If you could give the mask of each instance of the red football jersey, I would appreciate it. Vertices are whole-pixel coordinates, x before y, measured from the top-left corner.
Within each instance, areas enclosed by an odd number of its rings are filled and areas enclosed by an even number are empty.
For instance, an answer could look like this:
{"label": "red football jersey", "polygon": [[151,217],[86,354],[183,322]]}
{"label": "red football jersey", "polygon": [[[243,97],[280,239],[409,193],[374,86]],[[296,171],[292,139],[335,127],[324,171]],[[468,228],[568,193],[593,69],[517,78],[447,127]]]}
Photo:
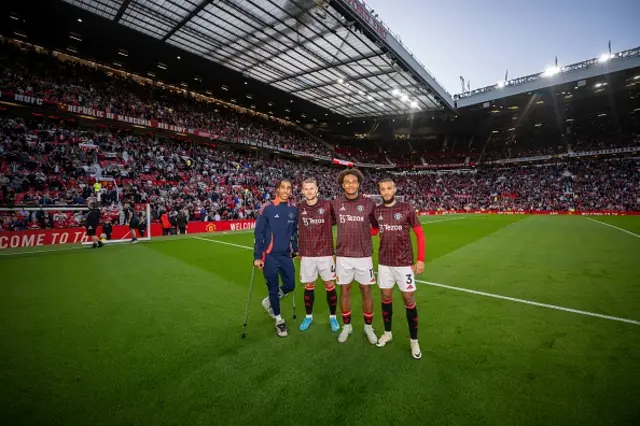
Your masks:
{"label": "red football jersey", "polygon": [[309,257],[333,256],[334,255],[332,226],[335,224],[331,210],[331,202],[327,200],[320,200],[313,206],[308,205],[306,200],[297,204],[298,214],[299,256]]}
{"label": "red football jersey", "polygon": [[371,232],[371,227],[377,228],[378,224],[374,215],[375,203],[372,199],[360,196],[353,200],[349,200],[343,195],[332,201],[334,215],[337,226],[337,243],[336,252],[337,256],[359,258],[372,256],[373,252],[373,248]]}
{"label": "red football jersey", "polygon": [[398,267],[401,266],[411,266],[414,262],[413,251],[410,233],[413,228],[420,225],[417,215],[413,208],[409,203],[401,202],[396,202],[395,206],[389,207],[382,205],[376,206],[375,211],[375,216],[378,223],[380,240],[379,249],[379,265]]}

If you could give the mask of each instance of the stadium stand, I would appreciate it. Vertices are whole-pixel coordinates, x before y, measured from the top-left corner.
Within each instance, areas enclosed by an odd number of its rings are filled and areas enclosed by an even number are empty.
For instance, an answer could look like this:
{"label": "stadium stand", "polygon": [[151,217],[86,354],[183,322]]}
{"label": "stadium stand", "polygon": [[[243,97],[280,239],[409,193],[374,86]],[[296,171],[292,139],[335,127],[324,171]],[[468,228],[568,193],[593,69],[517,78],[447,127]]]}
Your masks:
{"label": "stadium stand", "polygon": [[[123,203],[151,203],[152,218],[157,221],[165,210],[175,215],[180,211],[186,211],[190,220],[211,221],[252,218],[263,203],[269,200],[277,181],[284,176],[296,181],[296,196],[300,197],[299,184],[305,177],[314,176],[319,179],[323,196],[331,198],[340,193],[334,178],[337,168],[293,159],[265,157],[231,147],[216,147],[153,137],[148,135],[122,131],[114,133],[48,123],[42,120],[5,118],[0,125],[2,139],[0,193],[3,205],[38,206],[60,206],[83,205],[92,197],[98,197],[105,215],[118,223],[122,221],[120,213]],[[600,159],[577,159],[549,164],[501,166],[489,165],[465,172],[416,174],[404,173],[396,176],[400,193],[420,210],[442,211],[457,210],[525,211],[588,210],[639,211],[640,161],[636,158]],[[1,222],[3,230],[67,227],[77,226],[83,218],[77,214],[29,212],[6,214]],[[375,182],[388,173],[373,170],[366,172],[365,193],[376,193]],[[109,179],[97,195],[93,191],[94,182]]]}

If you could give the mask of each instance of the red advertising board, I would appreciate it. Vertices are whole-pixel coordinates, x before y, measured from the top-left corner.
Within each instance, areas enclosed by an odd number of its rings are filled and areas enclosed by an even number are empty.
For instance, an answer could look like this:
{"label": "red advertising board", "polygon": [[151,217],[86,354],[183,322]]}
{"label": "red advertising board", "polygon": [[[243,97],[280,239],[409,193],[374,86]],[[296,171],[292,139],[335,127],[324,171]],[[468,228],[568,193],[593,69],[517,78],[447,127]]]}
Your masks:
{"label": "red advertising board", "polygon": [[[11,232],[0,232],[0,250],[10,248],[42,246],[46,245],[61,244],[77,244],[91,240],[86,234],[84,228],[62,228],[60,229],[47,229],[31,230]],[[250,230],[255,227],[255,220],[237,220],[235,221],[207,222],[189,222],[187,230],[188,233],[203,233]],[[129,228],[126,226],[119,225],[113,227],[112,240],[126,239],[130,238]],[[151,227],[151,233],[152,237],[157,237],[162,235],[162,228],[160,224],[153,223]],[[102,233],[101,228],[97,232]]]}

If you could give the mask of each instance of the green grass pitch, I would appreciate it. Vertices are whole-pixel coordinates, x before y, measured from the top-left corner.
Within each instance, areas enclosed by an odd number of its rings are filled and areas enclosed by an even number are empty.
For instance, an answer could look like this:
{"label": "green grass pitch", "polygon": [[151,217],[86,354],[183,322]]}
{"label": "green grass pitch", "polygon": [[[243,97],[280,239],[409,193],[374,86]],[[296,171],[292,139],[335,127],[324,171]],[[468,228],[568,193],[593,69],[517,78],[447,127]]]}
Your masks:
{"label": "green grass pitch", "polygon": [[[367,344],[363,332],[359,290],[353,289],[354,334],[346,344],[339,344],[328,326],[328,310],[321,285],[317,291],[314,325],[305,334],[296,329],[304,315],[301,287],[297,288],[298,320],[292,321],[291,297],[284,300],[283,311],[291,332],[287,339],[276,338],[272,322],[258,303],[267,293],[262,276],[256,278],[246,341],[240,338],[251,273],[252,234],[205,234],[157,240],[139,245],[117,245],[95,250],[62,247],[0,252],[0,425],[130,425],[141,424],[194,425],[344,425],[404,424],[423,425],[599,425],[640,424],[640,236],[640,217],[478,216],[422,217],[427,238],[427,264],[420,280],[455,287],[448,288],[422,283],[417,292],[423,360],[410,358],[406,321],[398,293],[394,307],[394,341],[383,349]],[[377,287],[374,324],[378,336],[383,330]],[[521,302],[528,301],[608,316],[604,318]],[[514,298],[509,300],[459,289]]]}

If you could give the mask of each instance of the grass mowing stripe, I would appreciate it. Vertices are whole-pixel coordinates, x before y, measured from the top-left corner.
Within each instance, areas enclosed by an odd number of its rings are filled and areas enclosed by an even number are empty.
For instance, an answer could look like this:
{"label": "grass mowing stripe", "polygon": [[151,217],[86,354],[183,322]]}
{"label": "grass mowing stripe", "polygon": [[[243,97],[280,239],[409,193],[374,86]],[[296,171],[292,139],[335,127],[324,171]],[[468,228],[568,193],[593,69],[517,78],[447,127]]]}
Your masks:
{"label": "grass mowing stripe", "polygon": [[462,216],[458,217],[448,218],[443,220],[427,221],[420,221],[422,225],[431,224],[435,224],[439,223],[452,221],[457,220],[466,219],[466,216]]}
{"label": "grass mowing stripe", "polygon": [[640,235],[622,228],[618,227],[614,225],[603,222],[602,222],[588,217],[584,217],[589,221],[597,223],[601,225],[607,226],[618,230],[633,236],[640,239]]}
{"label": "grass mowing stripe", "polygon": [[[632,324],[636,325],[640,325],[640,321],[601,314],[573,309],[556,305],[547,304],[538,302],[490,293],[469,289],[458,287],[416,279],[415,281],[424,284],[468,293],[488,297],[526,304],[534,306],[563,311],[582,315],[595,317],[604,319]],[[235,247],[247,250],[254,250],[250,247],[221,241],[213,239],[208,239],[197,237],[193,237],[196,239],[208,242],[218,243]]]}

